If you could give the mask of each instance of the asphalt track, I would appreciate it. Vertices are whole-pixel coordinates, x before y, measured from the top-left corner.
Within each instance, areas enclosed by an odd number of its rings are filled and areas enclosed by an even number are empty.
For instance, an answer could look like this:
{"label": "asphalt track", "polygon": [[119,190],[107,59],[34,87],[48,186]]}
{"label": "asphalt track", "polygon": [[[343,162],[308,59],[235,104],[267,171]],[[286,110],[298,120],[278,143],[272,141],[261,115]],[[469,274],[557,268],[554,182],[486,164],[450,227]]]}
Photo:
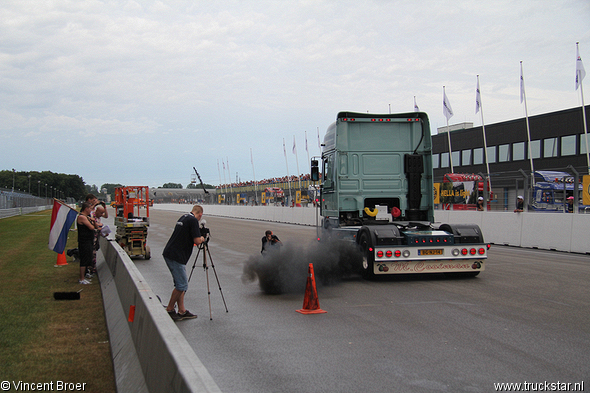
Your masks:
{"label": "asphalt track", "polygon": [[[187,308],[200,316],[195,320],[180,321],[176,324],[224,393],[312,392],[493,392],[495,383],[587,383],[590,375],[590,256],[497,246],[490,248],[486,271],[471,279],[449,279],[440,275],[368,281],[353,276],[327,286],[318,283],[319,302],[325,314],[303,315],[294,311],[302,308],[305,288],[297,292],[278,295],[266,295],[256,283],[243,283],[243,263],[260,255],[260,240],[266,229],[272,229],[294,254],[307,258],[305,249],[311,246],[315,233],[313,227],[209,217],[205,206],[205,218],[212,233],[209,248],[228,308],[227,314],[212,268],[208,270],[212,320],[210,320],[206,277],[200,253],[186,296]],[[166,303],[172,290],[172,279],[160,254],[180,213],[151,209],[148,240],[152,253],[151,260],[133,259],[154,292]],[[197,250],[187,268],[190,273]]]}

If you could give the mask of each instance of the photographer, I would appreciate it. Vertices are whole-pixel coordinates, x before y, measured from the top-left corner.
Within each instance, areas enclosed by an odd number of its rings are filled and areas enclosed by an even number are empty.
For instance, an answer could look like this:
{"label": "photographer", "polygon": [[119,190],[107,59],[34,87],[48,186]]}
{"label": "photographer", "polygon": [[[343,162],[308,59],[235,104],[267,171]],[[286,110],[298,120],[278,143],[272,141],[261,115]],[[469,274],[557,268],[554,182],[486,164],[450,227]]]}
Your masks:
{"label": "photographer", "polygon": [[265,232],[265,236],[262,239],[262,247],[261,252],[262,254],[273,246],[278,245],[282,245],[281,241],[279,239],[276,235],[274,235],[272,231],[268,230]]}
{"label": "photographer", "polygon": [[[185,308],[184,301],[184,297],[188,287],[188,281],[186,271],[186,265],[191,256],[194,245],[199,245],[205,241],[199,229],[199,220],[201,220],[203,213],[203,208],[196,204],[192,209],[190,213],[185,214],[178,219],[173,232],[163,251],[164,258],[172,275],[174,283],[174,289],[166,310],[174,321],[196,318],[197,316],[191,313]],[[178,312],[174,311],[177,304]]]}

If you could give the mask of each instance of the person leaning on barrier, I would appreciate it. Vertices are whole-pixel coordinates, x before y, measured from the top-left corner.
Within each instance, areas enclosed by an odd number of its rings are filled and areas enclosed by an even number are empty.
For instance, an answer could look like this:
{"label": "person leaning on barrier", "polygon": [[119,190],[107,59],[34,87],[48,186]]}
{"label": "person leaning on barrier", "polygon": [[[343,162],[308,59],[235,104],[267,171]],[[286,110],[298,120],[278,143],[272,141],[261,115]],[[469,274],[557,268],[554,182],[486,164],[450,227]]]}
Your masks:
{"label": "person leaning on barrier", "polygon": [[524,197],[519,195],[517,199],[516,208],[514,211],[515,212],[523,212],[524,206]]}
{"label": "person leaning on barrier", "polygon": [[[190,258],[194,245],[199,245],[206,240],[201,234],[199,227],[199,220],[201,220],[203,213],[203,208],[199,205],[195,205],[190,212],[180,217],[176,223],[174,230],[163,251],[163,256],[172,275],[174,284],[174,288],[166,310],[174,321],[178,321],[184,319],[192,319],[197,317],[186,309],[184,303],[184,297],[188,287],[188,281],[186,271],[186,265]],[[178,311],[175,310],[177,305]]]}
{"label": "person leaning on barrier", "polygon": [[264,237],[262,237],[262,246],[261,253],[263,253],[269,249],[271,247],[277,245],[282,245],[281,241],[279,239],[276,235],[274,235],[272,231],[268,230],[267,230]]}
{"label": "person leaning on barrier", "polygon": [[484,199],[483,197],[479,197],[478,199],[477,206],[477,211],[483,211],[484,209]]}
{"label": "person leaning on barrier", "polygon": [[89,280],[85,279],[85,275],[86,269],[92,265],[93,252],[94,246],[94,241],[96,230],[99,229],[98,225],[94,219],[90,215],[92,210],[92,206],[90,202],[84,202],[81,206],[80,213],[77,218],[78,238],[78,248],[80,263],[80,271],[79,284],[92,284]]}

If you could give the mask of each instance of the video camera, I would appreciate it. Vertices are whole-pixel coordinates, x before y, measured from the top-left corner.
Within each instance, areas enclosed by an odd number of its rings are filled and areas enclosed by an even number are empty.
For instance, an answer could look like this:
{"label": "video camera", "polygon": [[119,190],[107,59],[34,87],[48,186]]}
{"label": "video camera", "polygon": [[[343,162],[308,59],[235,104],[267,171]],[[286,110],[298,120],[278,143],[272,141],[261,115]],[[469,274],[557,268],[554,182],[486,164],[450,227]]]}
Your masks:
{"label": "video camera", "polygon": [[205,239],[205,243],[209,243],[208,242],[210,238],[210,229],[206,227],[206,220],[202,219],[199,222],[199,229],[202,237],[203,236]]}

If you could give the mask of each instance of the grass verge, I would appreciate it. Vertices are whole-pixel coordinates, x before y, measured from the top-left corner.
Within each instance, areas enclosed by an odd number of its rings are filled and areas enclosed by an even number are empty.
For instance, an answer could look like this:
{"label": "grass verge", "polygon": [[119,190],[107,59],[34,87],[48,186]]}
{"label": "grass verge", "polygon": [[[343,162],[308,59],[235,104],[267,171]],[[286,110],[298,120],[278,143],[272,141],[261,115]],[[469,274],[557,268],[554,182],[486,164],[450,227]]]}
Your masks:
{"label": "grass verge", "polygon": [[[78,285],[79,267],[68,258],[68,266],[54,267],[58,255],[47,248],[49,233],[51,210],[31,214],[0,219],[0,380],[11,382],[11,391],[17,391],[15,384],[20,381],[31,383],[47,383],[60,381],[68,383],[85,383],[85,392],[116,392],[112,361],[100,286],[95,276],[92,285]],[[82,289],[80,300],[54,300],[53,292],[75,292]],[[71,230],[66,249],[77,247],[77,233]]]}

